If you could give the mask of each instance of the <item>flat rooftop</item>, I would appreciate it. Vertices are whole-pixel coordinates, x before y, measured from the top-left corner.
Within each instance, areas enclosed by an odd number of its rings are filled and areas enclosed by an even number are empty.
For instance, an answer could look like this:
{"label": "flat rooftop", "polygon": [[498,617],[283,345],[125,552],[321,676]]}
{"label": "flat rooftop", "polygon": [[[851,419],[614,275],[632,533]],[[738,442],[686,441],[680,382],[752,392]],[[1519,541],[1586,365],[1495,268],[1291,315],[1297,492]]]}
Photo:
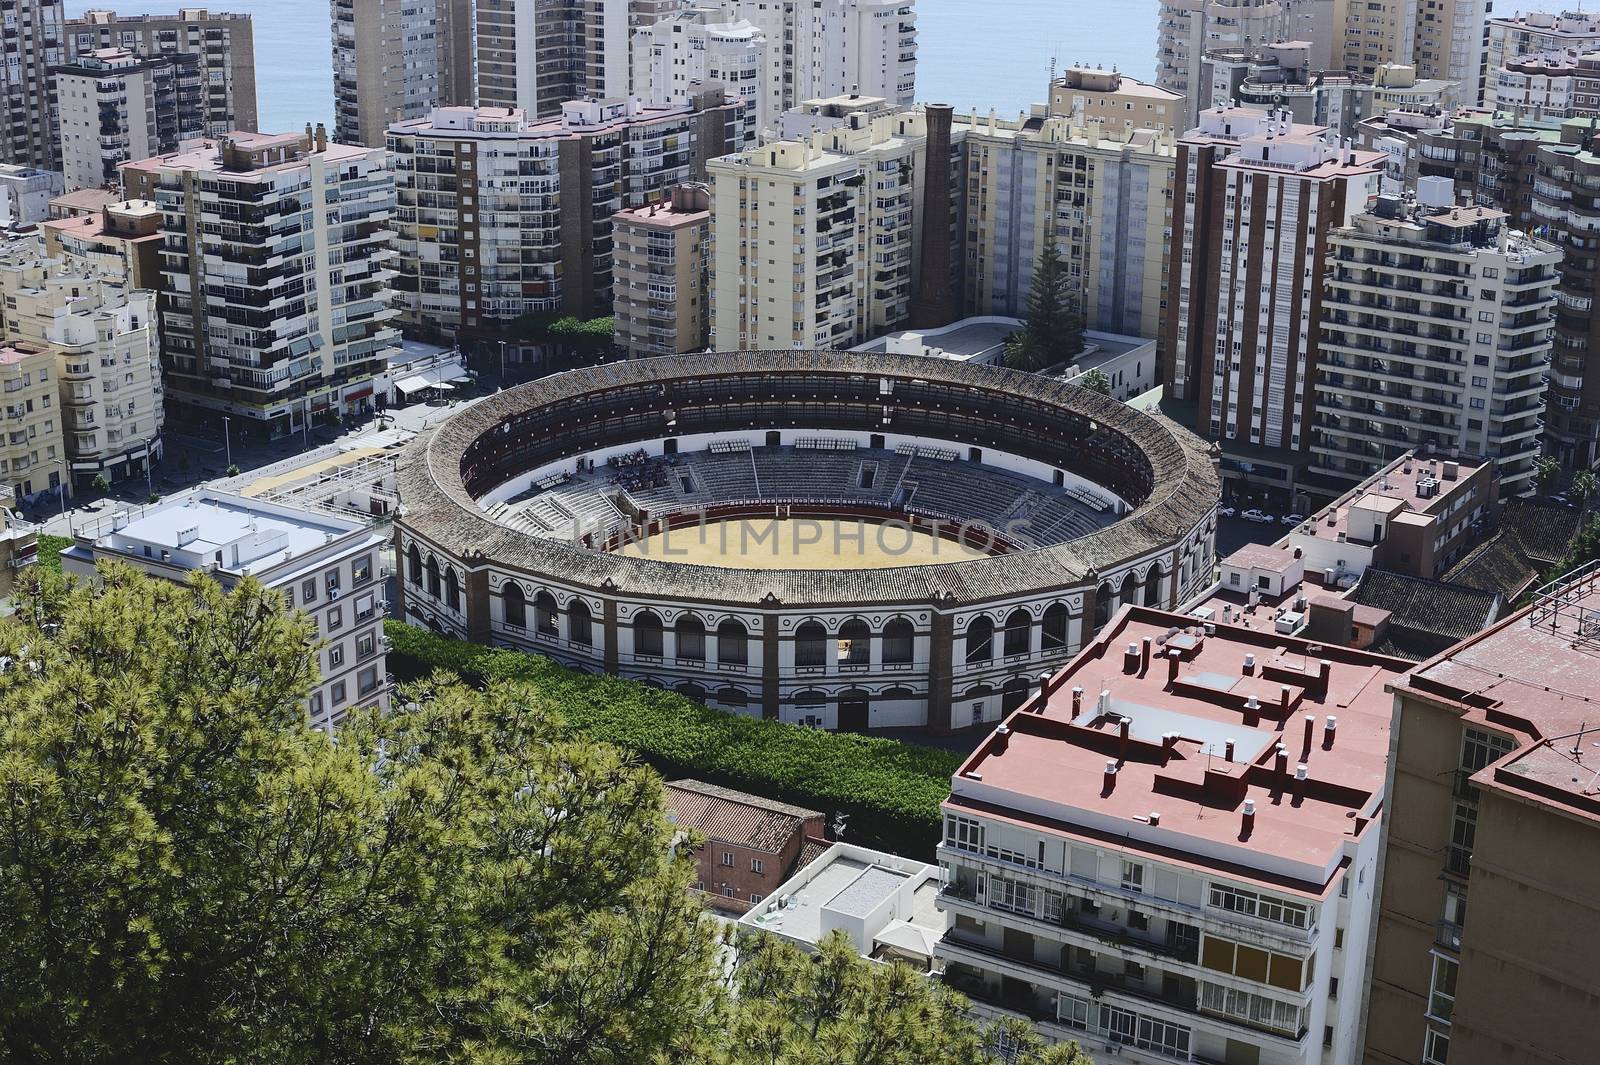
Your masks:
{"label": "flat rooftop", "polygon": [[1469,456],[1451,459],[1438,456],[1407,455],[1395,460],[1290,532],[1336,541],[1342,532],[1348,539],[1350,510],[1354,507],[1380,512],[1391,519],[1406,512],[1430,516],[1442,510],[1453,500],[1455,491],[1463,487],[1487,460]]}
{"label": "flat rooftop", "polygon": [[[1190,617],[1133,606],[1120,611],[1097,638],[971,755],[955,776],[947,810],[1003,817],[1056,836],[1098,840],[1319,897],[1331,887],[1350,843],[1371,828],[1382,803],[1393,698],[1385,686],[1401,677],[1409,662],[1226,624],[1199,626]],[[1254,818],[1245,817],[1245,801],[1253,801]]]}
{"label": "flat rooftop", "polygon": [[1460,707],[1468,720],[1513,733],[1520,741],[1518,749],[1474,775],[1473,784],[1499,790],[1594,821],[1600,821],[1600,647],[1600,563],[1593,563],[1536,595],[1533,605],[1418,667],[1413,674],[1395,682],[1396,691]]}
{"label": "flat rooftop", "polygon": [[1012,319],[968,319],[939,329],[898,331],[875,339],[852,350],[883,352],[888,350],[891,342],[909,344],[915,342],[948,358],[965,361],[994,352],[1002,346],[1007,338],[1021,327],[1020,321]]}
{"label": "flat rooftop", "polygon": [[196,557],[207,560],[222,555],[222,570],[238,573],[259,573],[320,548],[331,539],[364,528],[358,523],[314,515],[234,495],[199,491],[150,507],[94,541],[95,548],[139,555],[146,545],[171,553],[173,558]]}

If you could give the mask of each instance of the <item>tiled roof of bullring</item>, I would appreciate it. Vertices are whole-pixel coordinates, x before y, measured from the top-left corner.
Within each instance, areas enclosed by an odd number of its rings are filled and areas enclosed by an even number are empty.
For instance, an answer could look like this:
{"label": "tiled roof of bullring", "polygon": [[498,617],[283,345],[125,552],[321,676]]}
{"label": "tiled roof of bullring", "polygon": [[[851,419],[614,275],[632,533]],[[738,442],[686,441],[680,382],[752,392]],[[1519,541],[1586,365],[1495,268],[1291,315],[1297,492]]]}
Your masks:
{"label": "tiled roof of bullring", "polygon": [[[418,436],[403,452],[397,469],[403,525],[469,564],[478,556],[526,570],[560,575],[565,582],[661,597],[753,604],[771,597],[784,604],[925,602],[947,598],[960,602],[976,602],[1081,583],[1086,576],[1177,542],[1212,512],[1221,491],[1208,443],[1164,417],[1143,413],[1097,393],[1032,374],[912,356],[820,351],[728,352],[634,360],[558,374],[518,386],[482,400]],[[460,458],[474,441],[514,414],[612,388],[695,377],[802,371],[931,380],[1056,404],[1123,435],[1141,448],[1155,473],[1149,498],[1121,520],[1068,543],[958,563],[849,571],[734,569],[629,557],[592,551],[569,541],[537,537],[491,519],[464,488]]]}

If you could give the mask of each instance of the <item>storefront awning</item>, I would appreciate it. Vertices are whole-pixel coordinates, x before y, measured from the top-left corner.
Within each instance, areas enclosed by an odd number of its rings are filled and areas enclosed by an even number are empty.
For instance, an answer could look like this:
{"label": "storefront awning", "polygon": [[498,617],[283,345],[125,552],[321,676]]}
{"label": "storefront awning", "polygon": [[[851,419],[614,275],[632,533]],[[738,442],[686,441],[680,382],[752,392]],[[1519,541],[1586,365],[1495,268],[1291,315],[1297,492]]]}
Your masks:
{"label": "storefront awning", "polygon": [[396,390],[407,395],[429,389],[452,390],[451,382],[469,380],[468,375],[457,365],[427,369],[399,380],[395,385]]}

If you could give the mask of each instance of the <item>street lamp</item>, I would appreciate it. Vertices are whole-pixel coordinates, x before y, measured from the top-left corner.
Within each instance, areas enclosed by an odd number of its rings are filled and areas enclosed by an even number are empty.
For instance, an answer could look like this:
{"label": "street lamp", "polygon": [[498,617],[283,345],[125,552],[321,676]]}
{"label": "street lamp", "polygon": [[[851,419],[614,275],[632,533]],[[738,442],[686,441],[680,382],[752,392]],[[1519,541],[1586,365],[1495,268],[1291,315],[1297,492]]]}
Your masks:
{"label": "street lamp", "polygon": [[75,534],[72,524],[72,520],[66,506],[67,490],[70,474],[65,458],[57,458],[56,463],[61,467],[62,477],[58,488],[61,509],[60,513],[67,521],[70,536]]}
{"label": "street lamp", "polygon": [[506,372],[505,369],[505,362],[506,342],[502,339],[499,343],[500,367],[500,378],[499,387],[504,389]]}
{"label": "street lamp", "polygon": [[227,467],[232,468],[231,455],[231,444],[230,419],[227,415],[223,417],[225,436],[225,455]]}

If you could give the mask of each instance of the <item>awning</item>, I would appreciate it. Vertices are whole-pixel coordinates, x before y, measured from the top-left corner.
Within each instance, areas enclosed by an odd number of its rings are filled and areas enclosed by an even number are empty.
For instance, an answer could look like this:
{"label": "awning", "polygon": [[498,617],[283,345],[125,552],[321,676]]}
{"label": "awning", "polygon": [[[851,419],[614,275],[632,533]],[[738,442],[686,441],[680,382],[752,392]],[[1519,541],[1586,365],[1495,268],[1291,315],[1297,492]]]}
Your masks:
{"label": "awning", "polygon": [[404,394],[409,394],[429,389],[451,390],[451,382],[469,380],[468,376],[462,368],[453,365],[445,367],[430,368],[401,379],[395,385],[396,390]]}

